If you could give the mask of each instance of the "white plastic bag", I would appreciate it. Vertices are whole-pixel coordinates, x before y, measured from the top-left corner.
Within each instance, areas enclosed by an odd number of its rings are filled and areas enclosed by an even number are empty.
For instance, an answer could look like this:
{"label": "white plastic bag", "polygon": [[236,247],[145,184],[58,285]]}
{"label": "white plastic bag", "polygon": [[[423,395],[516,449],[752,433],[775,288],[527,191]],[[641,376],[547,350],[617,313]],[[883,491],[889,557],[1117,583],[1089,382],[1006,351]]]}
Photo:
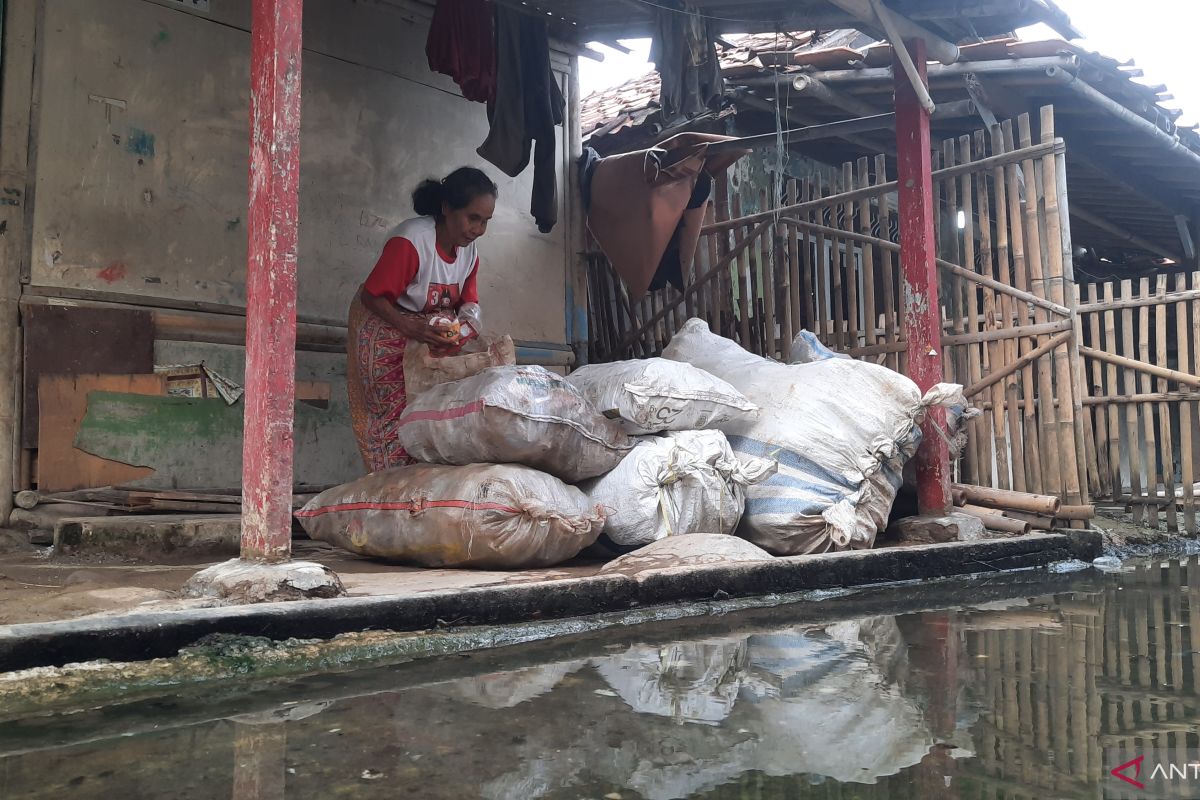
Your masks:
{"label": "white plastic bag", "polygon": [[801,329],[794,337],[790,347],[788,362],[792,364],[810,363],[816,361],[838,358],[843,359],[851,359],[849,355],[836,352],[825,346],[813,332]]}
{"label": "white plastic bag", "polygon": [[609,474],[580,486],[593,503],[605,509],[607,517],[603,533],[615,544],[622,547],[646,545],[668,536],[693,533],[731,534],[736,528],[745,507],[745,487],[765,479],[775,472],[775,462],[766,459],[735,456],[725,436],[718,431],[687,431],[641,440],[631,453]]}
{"label": "white plastic bag", "polygon": [[586,365],[566,377],[596,408],[610,418],[615,418],[628,433],[639,435],[671,431],[699,430],[716,426],[734,417],[750,417],[757,408],[730,384],[691,365],[660,358]]}
{"label": "white plastic bag", "polygon": [[414,465],[373,473],[351,483],[322,492],[296,514],[309,536],[358,554],[380,557],[430,567],[531,568],[552,566],[574,557],[598,538],[605,516],[581,492],[549,475],[520,465],[475,465],[464,467]]}
{"label": "white plastic bag", "polygon": [[635,443],[612,421],[600,414],[573,386],[560,377],[539,366],[504,366],[487,369],[472,377],[433,387],[410,402],[397,425],[402,447],[417,461],[459,465],[486,463],[524,464],[544,471],[571,483],[601,475],[616,467]]}
{"label": "white plastic bag", "polygon": [[940,384],[923,397],[911,379],[880,366],[854,360],[828,359],[805,364],[785,365],[750,354],[732,341],[712,334],[702,320],[692,319],[673,339],[663,356],[691,363],[731,383],[761,409],[757,420],[731,420],[721,426],[736,454],[772,458],[780,463],[776,476],[747,488],[747,505],[738,533],[777,556],[872,547],[877,532],[883,529],[901,482],[904,463],[915,453],[922,437],[918,425],[929,406],[965,403],[959,385]]}

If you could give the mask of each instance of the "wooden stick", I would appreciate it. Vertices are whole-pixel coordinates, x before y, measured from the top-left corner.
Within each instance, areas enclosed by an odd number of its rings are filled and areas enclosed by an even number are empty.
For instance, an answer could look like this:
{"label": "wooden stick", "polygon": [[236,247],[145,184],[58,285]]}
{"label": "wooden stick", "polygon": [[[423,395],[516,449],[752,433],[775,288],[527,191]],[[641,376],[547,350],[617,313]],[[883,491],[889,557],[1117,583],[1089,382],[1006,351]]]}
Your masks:
{"label": "wooden stick", "polygon": [[[1012,487],[1006,417],[1004,411],[1004,396],[1005,388],[1002,382],[995,382],[991,392],[993,409],[984,414],[986,428],[982,433],[985,437],[990,430],[993,457],[995,462],[995,485],[1005,490]],[[976,184],[976,203],[979,219],[979,257],[981,274],[991,276],[994,269],[992,241],[991,207],[986,172],[980,172]],[[997,341],[988,343],[983,354],[988,372],[1002,369],[1008,361],[1006,355],[1010,344]],[[998,330],[997,293],[989,287],[983,285],[983,324],[990,331]],[[974,136],[975,151],[981,158],[986,157],[987,147],[984,131],[977,131]],[[989,462],[987,469],[991,472],[992,466]]]}
{"label": "wooden stick", "polygon": [[1081,313],[1112,310],[1122,310],[1128,308],[1140,308],[1146,306],[1166,305],[1174,303],[1187,302],[1200,299],[1200,289],[1193,288],[1143,297],[1128,298],[1116,301],[1111,308],[1107,303],[1095,301],[1082,305],[1077,309]]}
{"label": "wooden stick", "polygon": [[[845,279],[847,310],[847,346],[858,346],[860,333],[867,325],[860,324],[859,295],[858,286],[859,282],[858,269],[853,248],[848,240],[845,244]],[[842,205],[842,227],[847,231],[854,231],[855,202],[847,202]],[[842,168],[842,184],[843,190],[853,189],[855,185],[854,166],[853,162],[845,162]]]}
{"label": "wooden stick", "polygon": [[[1143,464],[1147,495],[1157,495],[1159,485],[1158,454],[1153,407],[1149,405],[1139,405],[1144,434]],[[1138,311],[1138,344],[1141,361],[1149,363],[1151,359],[1149,318],[1151,309],[1143,305]],[[1152,378],[1143,371],[1139,375],[1141,392],[1148,393],[1153,389]],[[1149,277],[1140,279],[1139,288],[1141,296],[1151,295]],[[1155,508],[1149,512],[1148,527],[1158,528],[1158,512]]]}
{"label": "wooden stick", "polygon": [[[749,261],[749,245],[753,244],[756,238],[746,234],[739,228],[735,228],[735,233],[742,232],[747,247],[738,249],[739,255],[737,265],[738,306],[740,311],[739,330],[740,345],[744,348],[751,351],[753,346],[751,341],[750,330]],[[737,219],[741,220],[741,200],[739,195],[735,194],[731,200],[732,206],[731,213]],[[755,230],[757,234],[768,227],[769,223],[763,222]]]}
{"label": "wooden stick", "polygon": [[[1184,530],[1188,535],[1195,535],[1197,531],[1194,485],[1194,474],[1192,433],[1193,403],[1189,399],[1179,405],[1180,431],[1180,459],[1184,514],[1183,522]],[[1176,307],[1176,339],[1178,356],[1177,363],[1180,368],[1189,368],[1191,360],[1190,355],[1188,316],[1188,304],[1180,301]],[[1187,275],[1179,272],[1176,276],[1176,287],[1177,293],[1187,289]]]}
{"label": "wooden stick", "polygon": [[[973,443],[969,474],[974,484],[992,484],[992,462],[990,429],[985,428],[985,419],[973,419],[968,424],[968,439]],[[968,269],[976,270],[974,194],[973,173],[967,173],[962,176],[962,212],[964,217],[962,263]],[[968,329],[971,335],[983,334],[980,312],[980,293],[976,284],[964,282],[968,319]],[[969,343],[967,349],[967,382],[974,384],[982,379],[982,370],[984,343]],[[958,142],[962,163],[972,163],[971,136],[961,136]]]}
{"label": "wooden stick", "polygon": [[1062,505],[1061,499],[1055,496],[1000,490],[987,487],[953,484],[951,488],[957,504],[960,497],[964,503],[1004,510],[1014,510],[1050,516],[1055,516]]}
{"label": "wooden stick", "polygon": [[[865,332],[864,345],[870,346],[878,343],[875,333],[877,314],[875,271],[875,246],[865,245],[862,249],[862,273],[863,291],[862,295],[863,305],[862,326]],[[870,236],[872,232],[872,210],[871,197],[862,197],[858,204],[858,228],[861,233]],[[858,179],[858,186],[864,189],[869,189],[872,183],[869,161],[865,156],[857,161]]]}
{"label": "wooden stick", "polygon": [[[763,338],[763,353],[767,358],[777,358],[776,309],[776,285],[774,265],[774,248],[775,226],[761,237],[761,245],[759,253],[758,288],[762,296],[765,313],[762,318]],[[760,189],[760,206],[766,208],[776,206],[766,189]]]}
{"label": "wooden stick", "polygon": [[960,511],[980,519],[989,530],[1016,535],[1024,535],[1030,533],[1031,529],[1030,523],[1007,517],[1001,512],[993,509],[970,505],[958,507]]}

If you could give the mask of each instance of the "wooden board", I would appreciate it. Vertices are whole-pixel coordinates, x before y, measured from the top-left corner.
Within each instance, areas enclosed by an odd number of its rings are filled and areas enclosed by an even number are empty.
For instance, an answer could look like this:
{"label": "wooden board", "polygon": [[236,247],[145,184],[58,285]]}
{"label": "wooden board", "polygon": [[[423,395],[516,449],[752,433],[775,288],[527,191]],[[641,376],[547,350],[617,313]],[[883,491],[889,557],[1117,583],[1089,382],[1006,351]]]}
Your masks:
{"label": "wooden board", "polygon": [[161,395],[165,390],[165,379],[156,375],[46,375],[41,376],[38,398],[42,410],[36,444],[39,450],[38,467],[38,487],[40,492],[57,492],[122,484],[150,476],[155,471],[150,467],[134,466],[96,456],[74,447],[74,440],[87,411],[88,393],[96,390],[126,394]]}
{"label": "wooden board", "polygon": [[53,306],[41,307],[33,306],[23,310],[24,372],[24,393],[22,431],[22,447],[37,448],[39,435],[39,384],[41,375],[129,375],[154,372],[154,325],[150,311]]}

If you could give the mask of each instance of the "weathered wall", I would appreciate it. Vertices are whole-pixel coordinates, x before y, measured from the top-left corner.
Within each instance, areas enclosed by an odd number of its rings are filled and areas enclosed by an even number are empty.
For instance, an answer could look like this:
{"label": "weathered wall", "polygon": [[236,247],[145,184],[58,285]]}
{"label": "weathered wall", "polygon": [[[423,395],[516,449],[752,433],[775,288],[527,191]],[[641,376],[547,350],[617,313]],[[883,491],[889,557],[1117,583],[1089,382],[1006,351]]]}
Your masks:
{"label": "weathered wall", "polygon": [[[48,0],[43,27],[40,112],[35,120],[37,166],[31,283],[40,286],[103,291],[240,306],[244,304],[248,146],[249,0],[213,0],[206,16],[143,0]],[[440,176],[461,164],[479,164],[500,183],[501,205],[484,247],[481,293],[492,325],[523,339],[564,342],[566,224],[549,235],[539,235],[527,211],[532,171],[510,180],[474,154],[487,132],[485,106],[463,100],[450,80],[430,73],[423,57],[427,23],[416,14],[381,3],[309,0],[306,5],[299,282],[301,315],[341,321],[353,292],[374,263],[389,228],[412,215],[409,194],[421,177]]]}
{"label": "weathered wall", "polygon": [[[250,0],[211,0],[207,12],[186,11],[168,0],[46,0],[38,31],[37,96],[30,137],[34,147],[29,255],[24,270],[29,292],[236,312],[244,306],[248,164]],[[408,0],[305,0],[299,307],[300,318],[344,325],[346,306],[378,256],[388,229],[412,215],[410,193],[420,180],[466,164],[481,166],[500,186],[498,213],[482,245],[480,289],[488,327],[523,340],[567,344],[568,267],[574,260],[568,191],[569,139],[560,129],[560,223],[551,235],[540,235],[528,211],[532,169],[511,180],[474,153],[488,131],[485,106],[464,100],[451,80],[429,72],[423,52],[431,8]],[[332,382],[332,412],[297,461],[297,481],[326,484],[361,472],[345,412],[343,356],[301,353],[299,378]],[[239,346],[158,344],[155,359],[161,364],[202,357],[240,380],[245,354]],[[166,456],[158,484],[187,485],[173,453]],[[554,56],[565,93],[571,89],[568,58]]]}

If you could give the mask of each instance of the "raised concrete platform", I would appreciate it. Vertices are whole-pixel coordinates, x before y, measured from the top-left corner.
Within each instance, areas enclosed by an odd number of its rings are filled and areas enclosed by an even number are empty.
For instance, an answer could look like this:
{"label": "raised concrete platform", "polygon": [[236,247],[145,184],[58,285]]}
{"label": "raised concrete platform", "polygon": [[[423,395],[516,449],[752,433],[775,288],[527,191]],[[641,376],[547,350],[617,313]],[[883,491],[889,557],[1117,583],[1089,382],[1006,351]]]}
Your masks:
{"label": "raised concrete platform", "polygon": [[[212,633],[282,638],[326,639],[344,633],[367,630],[417,631],[449,626],[498,625],[626,611],[652,605],[844,588],[1037,567],[1072,559],[1090,561],[1101,554],[1102,544],[1099,533],[1080,532],[1069,534],[1040,534],[989,541],[900,547],[724,565],[684,567],[627,575],[594,575],[601,565],[524,573],[484,573],[491,585],[478,585],[481,573],[463,574],[460,584],[436,587],[408,581],[421,576],[422,570],[394,571],[390,591],[378,587],[367,596],[228,607],[186,608],[0,627],[0,672],[98,659],[133,661],[168,656]],[[351,594],[357,593],[353,573],[334,560],[305,555],[338,571]],[[371,575],[382,574],[376,564]]]}

